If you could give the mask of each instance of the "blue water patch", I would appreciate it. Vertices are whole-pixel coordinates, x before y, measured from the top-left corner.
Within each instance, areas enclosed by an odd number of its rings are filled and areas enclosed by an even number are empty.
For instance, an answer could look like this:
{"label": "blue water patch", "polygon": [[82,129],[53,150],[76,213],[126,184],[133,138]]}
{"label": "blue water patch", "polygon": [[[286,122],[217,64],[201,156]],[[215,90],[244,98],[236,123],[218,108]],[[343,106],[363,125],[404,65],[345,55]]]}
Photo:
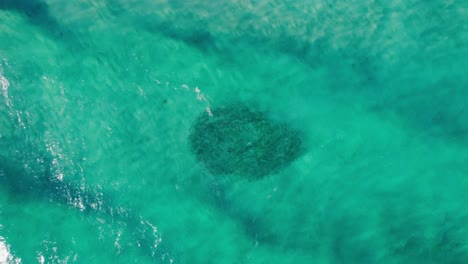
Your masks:
{"label": "blue water patch", "polygon": [[0,263],[420,263],[467,263],[468,177],[468,120],[467,37],[463,30],[465,15],[461,1],[342,2],[338,1],[123,1],[0,0]]}

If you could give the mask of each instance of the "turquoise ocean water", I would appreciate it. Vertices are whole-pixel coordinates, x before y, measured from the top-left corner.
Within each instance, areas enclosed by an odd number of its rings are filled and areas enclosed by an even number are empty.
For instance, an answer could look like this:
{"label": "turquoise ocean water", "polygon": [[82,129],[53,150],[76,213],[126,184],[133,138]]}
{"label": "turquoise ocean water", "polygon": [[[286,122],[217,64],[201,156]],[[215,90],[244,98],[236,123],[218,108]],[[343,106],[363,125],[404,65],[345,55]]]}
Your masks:
{"label": "turquoise ocean water", "polygon": [[[0,0],[0,263],[256,263],[357,263],[428,263],[457,264],[468,263],[468,55],[467,5],[460,0],[435,1],[227,0],[213,1],[191,0]],[[300,134],[301,150],[287,164],[256,179],[212,173],[190,147],[190,136],[199,117],[227,106],[235,113],[237,104],[262,114],[270,122],[284,125]],[[261,139],[271,135],[266,131],[253,129]],[[272,151],[260,162],[273,162],[267,157],[282,154]]]}

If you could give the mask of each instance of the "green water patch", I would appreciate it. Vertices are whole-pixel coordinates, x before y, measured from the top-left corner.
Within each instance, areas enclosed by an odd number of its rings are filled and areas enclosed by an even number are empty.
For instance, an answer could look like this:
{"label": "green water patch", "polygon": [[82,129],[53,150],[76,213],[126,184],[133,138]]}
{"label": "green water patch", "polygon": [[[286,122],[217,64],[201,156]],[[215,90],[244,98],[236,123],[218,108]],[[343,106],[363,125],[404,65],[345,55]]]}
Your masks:
{"label": "green water patch", "polygon": [[213,175],[235,175],[252,179],[259,178],[274,173],[294,161],[301,154],[301,138],[298,132],[284,124],[276,123],[266,117],[263,113],[255,111],[241,105],[233,105],[217,108],[210,112],[201,114],[196,120],[189,138],[191,148],[196,157]]}

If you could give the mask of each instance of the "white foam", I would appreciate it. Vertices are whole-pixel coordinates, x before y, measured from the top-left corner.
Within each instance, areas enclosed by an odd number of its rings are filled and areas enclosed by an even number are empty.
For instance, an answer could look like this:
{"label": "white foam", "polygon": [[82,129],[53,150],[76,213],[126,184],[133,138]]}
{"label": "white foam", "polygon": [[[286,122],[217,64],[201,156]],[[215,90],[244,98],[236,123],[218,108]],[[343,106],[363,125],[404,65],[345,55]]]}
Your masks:
{"label": "white foam", "polygon": [[9,85],[9,81],[2,75],[0,75],[0,83],[2,88],[2,92],[7,92],[8,90]]}
{"label": "white foam", "polygon": [[39,254],[37,258],[37,259],[40,264],[44,264],[45,262],[45,257],[41,254]]}
{"label": "white foam", "polygon": [[121,250],[120,240],[122,235],[122,231],[120,229],[117,233],[117,236],[114,242],[114,247],[117,248],[118,252],[117,250],[117,254],[120,254]]}
{"label": "white foam", "polygon": [[1,237],[0,238],[0,263],[7,263],[8,260],[11,259],[11,255],[9,251],[8,247]]}
{"label": "white foam", "polygon": [[[19,126],[25,128],[25,125],[22,120],[21,116],[21,112],[17,111],[19,110],[14,110],[13,104],[12,101],[9,96],[9,90],[10,82],[6,78],[3,71],[2,64],[0,64],[0,87],[1,93],[4,97],[6,106],[8,107],[13,115],[16,115]],[[3,61],[4,65],[8,66],[9,67],[8,63],[5,61]]]}
{"label": "white foam", "polygon": [[0,264],[17,263],[17,264],[21,263],[21,259],[19,258],[14,258],[12,254],[10,252],[9,246],[6,241],[1,235],[0,238]]}
{"label": "white foam", "polygon": [[8,94],[8,89],[10,85],[9,81],[5,78],[3,74],[3,70],[0,64],[0,86],[3,97],[5,98],[6,104],[9,108],[11,105],[11,103]]}
{"label": "white foam", "polygon": [[210,104],[208,100],[198,87],[195,87],[194,90],[195,94],[196,92],[197,100],[204,102],[205,104],[206,102],[206,112],[207,112],[209,116],[210,116],[214,115],[212,114]]}

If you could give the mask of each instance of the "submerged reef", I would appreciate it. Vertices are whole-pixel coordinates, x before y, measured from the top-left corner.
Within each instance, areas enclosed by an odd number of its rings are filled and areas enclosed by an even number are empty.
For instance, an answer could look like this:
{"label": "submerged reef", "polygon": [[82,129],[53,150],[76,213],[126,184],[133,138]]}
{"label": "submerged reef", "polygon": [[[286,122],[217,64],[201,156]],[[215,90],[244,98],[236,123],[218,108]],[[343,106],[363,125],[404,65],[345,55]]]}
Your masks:
{"label": "submerged reef", "polygon": [[263,113],[252,110],[243,105],[232,105],[224,107],[216,108],[211,111],[211,115],[204,113],[196,119],[189,137],[190,147],[197,159],[214,175],[236,175],[251,179],[257,179],[276,172],[293,162],[300,154],[302,149],[302,141],[299,132],[284,124],[271,120]]}

